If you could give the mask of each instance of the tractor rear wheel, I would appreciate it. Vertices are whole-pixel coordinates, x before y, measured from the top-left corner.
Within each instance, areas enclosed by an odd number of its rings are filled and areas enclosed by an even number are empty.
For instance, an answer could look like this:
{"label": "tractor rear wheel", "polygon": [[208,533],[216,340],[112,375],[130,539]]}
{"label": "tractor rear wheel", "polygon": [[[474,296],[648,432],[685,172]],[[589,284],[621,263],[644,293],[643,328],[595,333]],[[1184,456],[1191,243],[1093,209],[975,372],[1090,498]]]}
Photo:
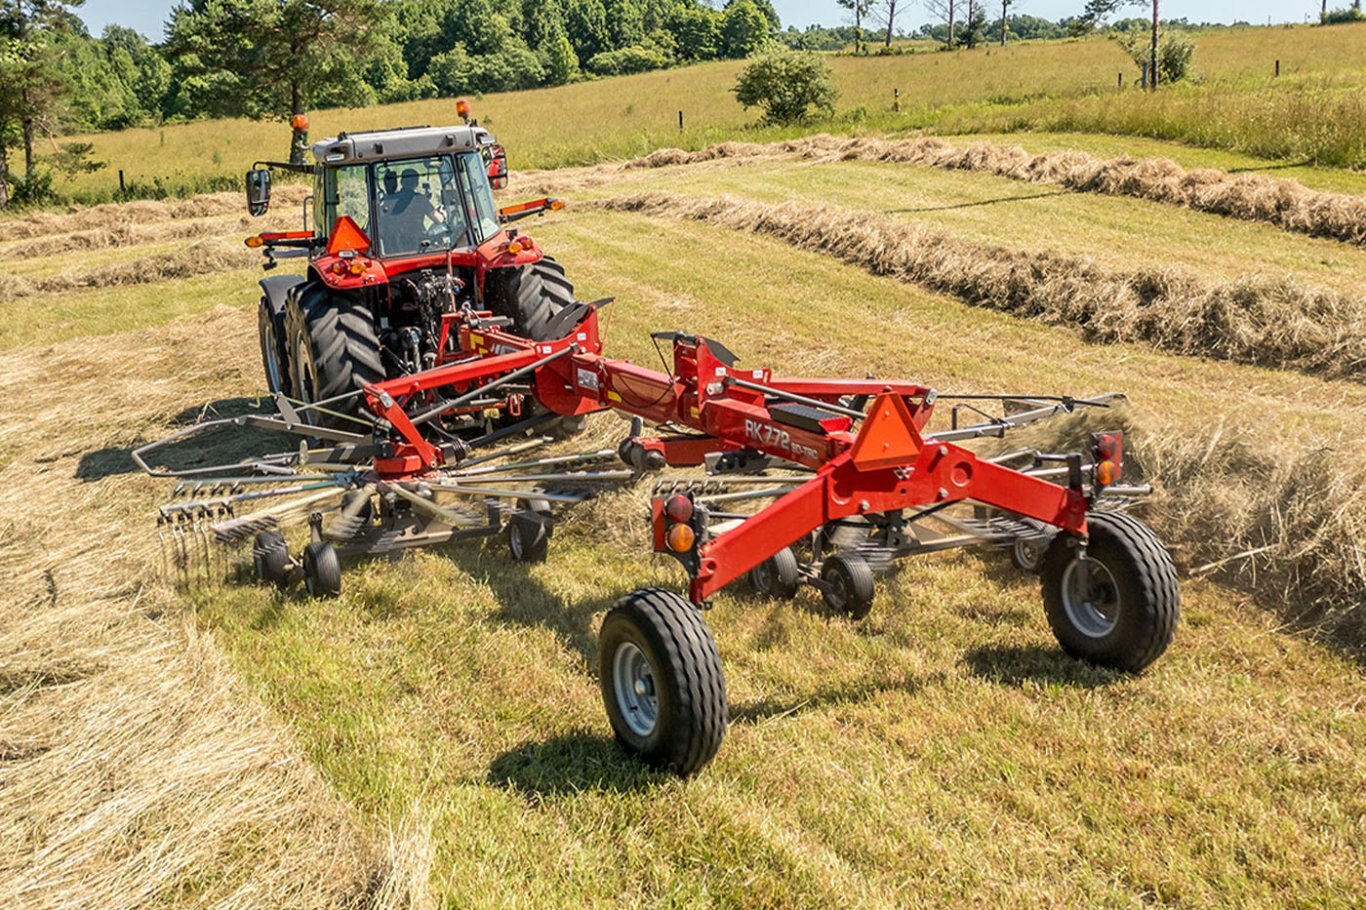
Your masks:
{"label": "tractor rear wheel", "polygon": [[672,591],[645,588],[621,598],[605,617],[599,637],[600,682],[606,709],[618,741],[649,764],[685,776],[700,770],[714,757],[723,739],[727,718],[726,696],[719,653],[699,609]]}
{"label": "tractor rear wheel", "polygon": [[258,332],[263,364],[268,390],[271,394],[282,393],[286,395],[292,394],[291,376],[288,360],[283,312],[276,312],[267,299],[263,297],[258,308]]}
{"label": "tractor rear wheel", "polygon": [[551,322],[564,308],[575,302],[573,285],[566,276],[564,267],[548,255],[536,263],[514,268],[501,269],[490,272],[486,280],[485,295],[486,305],[497,315],[512,318],[515,333],[533,340],[552,340]]}
{"label": "tractor rear wheel", "polygon": [[1176,571],[1172,558],[1155,534],[1138,520],[1122,512],[1092,511],[1088,516],[1089,543],[1084,561],[1081,557],[1077,539],[1060,533],[1046,551],[1040,573],[1047,619],[1060,645],[1070,654],[1096,664],[1129,672],[1139,672],[1158,658],[1172,641],[1179,614],[1179,595]]}
{"label": "tractor rear wheel", "polygon": [[[303,285],[291,297],[285,309],[285,329],[294,397],[307,403],[319,402],[361,389],[364,384],[381,382],[386,378],[370,307],[352,295],[331,293],[316,280]],[[355,431],[362,428],[359,423],[319,411],[307,411],[302,416],[313,425]],[[325,407],[343,414],[356,414],[364,407],[360,395]]]}

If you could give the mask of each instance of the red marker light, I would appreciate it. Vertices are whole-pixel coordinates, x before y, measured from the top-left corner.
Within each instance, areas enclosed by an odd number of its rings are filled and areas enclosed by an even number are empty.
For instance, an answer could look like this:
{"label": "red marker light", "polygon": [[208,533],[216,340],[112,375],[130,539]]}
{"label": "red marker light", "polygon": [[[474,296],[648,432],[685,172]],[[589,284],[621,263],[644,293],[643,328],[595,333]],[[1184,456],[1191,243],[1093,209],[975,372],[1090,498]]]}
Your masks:
{"label": "red marker light", "polygon": [[690,521],[694,510],[692,501],[689,497],[680,494],[672,497],[666,502],[664,509],[665,515],[670,521],[682,523]]}

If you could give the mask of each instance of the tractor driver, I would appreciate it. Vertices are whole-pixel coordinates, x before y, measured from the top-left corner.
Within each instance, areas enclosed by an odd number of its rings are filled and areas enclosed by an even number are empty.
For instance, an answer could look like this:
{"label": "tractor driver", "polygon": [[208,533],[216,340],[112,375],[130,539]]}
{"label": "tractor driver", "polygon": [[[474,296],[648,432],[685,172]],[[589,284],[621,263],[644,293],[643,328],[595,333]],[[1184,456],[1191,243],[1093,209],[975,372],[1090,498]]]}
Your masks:
{"label": "tractor driver", "polygon": [[[419,174],[415,168],[405,168],[399,176],[397,192],[387,196],[385,207],[386,223],[384,232],[394,245],[394,252],[413,252],[419,250],[428,235],[427,222],[441,224],[445,222],[445,213],[434,206],[426,193],[419,191]],[[392,172],[385,175],[385,188],[387,193]]]}

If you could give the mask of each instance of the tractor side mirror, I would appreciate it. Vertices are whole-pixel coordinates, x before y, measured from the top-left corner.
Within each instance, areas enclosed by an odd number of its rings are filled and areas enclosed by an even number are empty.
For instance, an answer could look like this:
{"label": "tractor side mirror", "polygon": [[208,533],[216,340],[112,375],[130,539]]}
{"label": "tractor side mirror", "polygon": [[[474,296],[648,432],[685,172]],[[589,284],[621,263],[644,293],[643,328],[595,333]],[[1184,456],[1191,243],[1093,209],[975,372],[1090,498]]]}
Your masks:
{"label": "tractor side mirror", "polygon": [[501,189],[507,187],[508,172],[506,151],[503,146],[495,144],[486,148],[485,153],[487,160],[487,172],[490,184],[493,189]]}
{"label": "tractor side mirror", "polygon": [[250,214],[255,217],[262,216],[268,211],[271,191],[271,175],[268,169],[260,168],[249,170],[246,175],[246,192],[247,206]]}

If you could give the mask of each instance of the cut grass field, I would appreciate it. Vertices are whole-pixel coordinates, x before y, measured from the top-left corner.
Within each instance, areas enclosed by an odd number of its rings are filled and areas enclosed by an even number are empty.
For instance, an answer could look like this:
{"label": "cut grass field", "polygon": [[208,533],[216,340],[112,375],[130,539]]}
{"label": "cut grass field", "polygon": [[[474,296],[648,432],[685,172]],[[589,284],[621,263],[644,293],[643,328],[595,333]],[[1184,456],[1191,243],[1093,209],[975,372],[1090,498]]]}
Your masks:
{"label": "cut grass field", "polygon": [[[565,514],[545,565],[510,564],[499,540],[350,565],[341,599],[320,603],[251,586],[195,586],[178,598],[156,581],[150,506],[168,491],[131,473],[126,451],[209,404],[231,414],[259,392],[252,271],[232,270],[176,282],[69,291],[0,304],[0,391],[24,408],[0,437],[9,550],[0,637],[8,657],[0,795],[46,794],[32,805],[0,804],[23,828],[0,827],[0,890],[34,906],[250,903],[277,906],[326,901],[460,906],[1354,906],[1364,888],[1366,741],[1363,664],[1345,647],[1285,627],[1312,610],[1312,578],[1295,587],[1243,560],[1183,582],[1183,620],[1169,653],[1140,678],[1093,669],[1062,656],[1043,621],[1036,582],[993,552],[916,560],[880,591],[872,616],[861,625],[828,618],[810,593],[790,604],[726,592],[708,615],[724,659],[733,721],[718,760],[690,782],[646,772],[611,743],[595,677],[594,629],[615,597],[641,585],[682,583],[671,562],[647,558],[642,485]],[[762,162],[641,171],[566,193],[571,208],[526,228],[567,264],[582,296],[616,295],[606,326],[609,352],[652,364],[648,331],[679,327],[723,340],[749,364],[813,374],[907,376],[949,391],[1129,392],[1132,454],[1164,487],[1150,511],[1188,572],[1228,549],[1209,533],[1259,510],[1279,480],[1243,458],[1247,440],[1293,465],[1362,449],[1366,391],[1360,383],[1080,340],[1073,330],[976,307],[768,237],[681,219],[598,210],[574,203],[641,191],[839,203],[852,212],[927,224],[962,241],[1091,256],[1118,270],[1165,257],[1212,286],[1235,278],[1241,250],[1274,274],[1346,292],[1363,273],[1359,249],[1169,206],[1084,194],[983,206],[963,204],[1038,190],[988,175],[889,165]],[[1328,504],[1362,527],[1361,473],[1350,461],[1334,471],[1356,493]],[[150,799],[181,761],[210,775],[160,801]],[[1133,222],[1155,237],[1109,250],[1092,238]],[[164,706],[138,726],[106,706],[118,686],[127,704]],[[64,377],[48,398],[20,398],[48,370]],[[157,764],[108,764],[144,741]],[[590,432],[609,442],[627,425],[603,415]],[[61,305],[62,319],[35,326],[37,303]],[[1183,444],[1204,455],[1199,471],[1181,475]],[[78,782],[109,779],[113,796]],[[153,642],[160,665],[130,642]],[[1293,488],[1275,507],[1298,509]]]}
{"label": "cut grass field", "polygon": [[[721,62],[541,90],[490,95],[475,102],[476,114],[507,146],[514,168],[552,167],[634,157],[666,144],[694,148],[743,135],[758,141],[829,129],[878,133],[926,130],[951,133],[1049,130],[1123,133],[1182,141],[1214,149],[1343,166],[1366,167],[1366,131],[1361,103],[1366,67],[1359,50],[1366,35],[1366,24],[1327,28],[1248,28],[1197,33],[1196,76],[1201,83],[1148,95],[1134,88],[1134,65],[1116,43],[1103,39],[1037,43],[889,57],[831,57],[829,61],[841,96],[835,120],[784,128],[757,127],[755,112],[744,112],[731,93],[741,62]],[[119,170],[144,193],[156,183],[169,195],[235,187],[254,158],[284,155],[290,134],[280,122],[210,121],[76,137],[94,144],[94,156],[109,168],[58,185],[59,191],[94,202],[113,198]],[[454,120],[452,100],[440,99],[365,109],[315,111],[311,134],[319,138],[339,131]],[[1186,166],[1221,165],[1192,151]],[[901,89],[901,111],[892,110],[892,89]],[[1271,78],[1274,59],[1281,59],[1282,78]],[[1113,89],[1120,71],[1131,89]],[[685,113],[685,131],[677,130],[678,111]]]}

